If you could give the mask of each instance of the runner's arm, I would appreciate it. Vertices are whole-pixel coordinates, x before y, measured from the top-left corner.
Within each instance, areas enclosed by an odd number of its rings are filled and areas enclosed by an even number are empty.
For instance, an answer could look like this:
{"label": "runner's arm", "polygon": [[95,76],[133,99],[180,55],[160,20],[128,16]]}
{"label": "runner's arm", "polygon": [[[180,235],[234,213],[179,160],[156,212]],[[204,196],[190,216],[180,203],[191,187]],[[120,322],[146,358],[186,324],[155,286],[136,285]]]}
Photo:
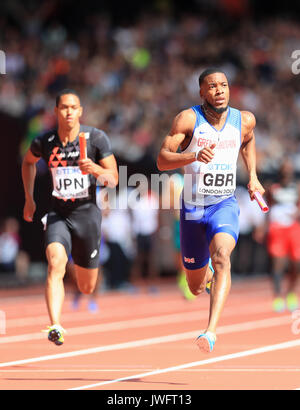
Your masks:
{"label": "runner's arm", "polygon": [[162,171],[175,169],[180,168],[193,162],[196,161],[197,152],[181,153],[177,152],[179,148],[184,141],[186,137],[191,136],[194,127],[195,121],[195,114],[189,110],[184,110],[176,116],[173,122],[170,133],[165,138],[163,142],[159,153],[157,159],[157,165],[158,169]]}
{"label": "runner's arm", "polygon": [[22,178],[25,195],[25,203],[23,212],[23,216],[26,221],[32,222],[34,214],[36,207],[34,200],[34,186],[36,174],[36,164],[40,157],[34,156],[30,149],[29,149],[25,155],[22,162]]}
{"label": "runner's arm", "polygon": [[112,154],[106,157],[99,160],[99,164],[94,163],[90,158],[79,160],[79,164],[81,171],[86,173],[91,174],[102,184],[110,188],[114,188],[118,183],[118,174],[117,163],[114,155]]}
{"label": "runner's arm", "polygon": [[249,182],[247,186],[252,201],[254,198],[254,192],[257,191],[262,195],[266,192],[258,180],[256,169],[256,155],[255,138],[254,129],[256,124],[256,120],[254,116],[251,112],[246,111],[242,111],[242,138],[241,151],[242,157],[249,175]]}

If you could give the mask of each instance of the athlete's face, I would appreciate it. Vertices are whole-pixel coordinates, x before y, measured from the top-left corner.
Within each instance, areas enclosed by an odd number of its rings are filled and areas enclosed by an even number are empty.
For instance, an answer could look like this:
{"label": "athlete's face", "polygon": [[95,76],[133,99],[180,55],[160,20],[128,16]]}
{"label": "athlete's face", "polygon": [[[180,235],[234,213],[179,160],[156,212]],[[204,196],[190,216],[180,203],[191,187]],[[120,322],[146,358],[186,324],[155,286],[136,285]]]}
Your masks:
{"label": "athlete's face", "polygon": [[58,120],[58,124],[64,127],[71,129],[78,125],[80,118],[82,114],[82,109],[79,98],[76,95],[70,94],[61,95],[58,107],[55,107],[55,111]]}
{"label": "athlete's face", "polygon": [[229,103],[229,89],[228,82],[226,76],[222,73],[215,73],[206,76],[201,86],[200,91],[200,96],[218,111],[222,112],[222,111],[226,110]]}

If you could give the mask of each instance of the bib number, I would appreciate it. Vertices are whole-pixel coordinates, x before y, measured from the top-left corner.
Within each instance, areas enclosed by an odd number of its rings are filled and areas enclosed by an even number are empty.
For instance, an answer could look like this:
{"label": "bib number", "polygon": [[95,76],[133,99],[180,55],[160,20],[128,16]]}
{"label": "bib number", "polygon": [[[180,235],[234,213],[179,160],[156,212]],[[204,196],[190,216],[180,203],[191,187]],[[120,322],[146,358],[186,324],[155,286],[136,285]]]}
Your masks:
{"label": "bib number", "polygon": [[90,183],[88,175],[83,175],[78,167],[59,167],[51,169],[54,189],[53,190],[52,195],[58,198],[66,200],[70,199],[74,199],[85,198],[89,196],[88,190]]}
{"label": "bib number", "polygon": [[222,170],[217,169],[211,164],[207,164],[210,166],[200,172],[199,176],[198,189],[198,193],[204,195],[212,195],[223,196],[232,195],[236,188],[236,173],[232,169]]}

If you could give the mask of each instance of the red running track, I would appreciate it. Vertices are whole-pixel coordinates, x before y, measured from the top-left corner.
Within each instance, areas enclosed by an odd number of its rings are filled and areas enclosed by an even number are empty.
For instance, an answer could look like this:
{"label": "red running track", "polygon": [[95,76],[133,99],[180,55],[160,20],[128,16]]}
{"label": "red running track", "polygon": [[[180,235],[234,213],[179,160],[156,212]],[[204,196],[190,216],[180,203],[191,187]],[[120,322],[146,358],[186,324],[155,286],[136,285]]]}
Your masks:
{"label": "red running track", "polygon": [[115,292],[100,294],[98,298],[100,309],[98,313],[90,313],[87,308],[87,297],[82,298],[80,309],[72,310],[71,295],[67,293],[63,314],[63,325],[67,330],[64,346],[57,347],[48,341],[46,335],[40,331],[48,326],[48,317],[42,290],[32,293],[27,290],[21,295],[2,291],[0,308],[6,319],[5,334],[0,334],[1,361],[0,366],[0,390],[66,390],[70,389],[89,390],[163,390],[167,391],[202,390],[255,390],[260,389],[291,390],[300,388],[300,311],[276,314],[271,311],[272,296],[269,282],[263,278],[234,281],[218,329],[218,338],[213,352],[209,354],[201,353],[193,341],[206,326],[208,317],[209,295],[203,294],[198,299],[189,302],[183,299],[174,282],[162,282],[158,293],[150,293],[142,286],[137,294],[119,293]]}

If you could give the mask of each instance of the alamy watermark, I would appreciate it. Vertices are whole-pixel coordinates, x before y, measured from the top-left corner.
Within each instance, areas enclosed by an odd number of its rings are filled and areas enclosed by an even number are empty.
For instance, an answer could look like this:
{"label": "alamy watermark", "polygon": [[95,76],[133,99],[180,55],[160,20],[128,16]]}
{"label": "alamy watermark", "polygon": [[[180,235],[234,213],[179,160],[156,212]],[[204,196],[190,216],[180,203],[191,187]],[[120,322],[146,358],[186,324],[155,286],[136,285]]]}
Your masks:
{"label": "alamy watermark", "polygon": [[[111,209],[135,209],[140,208],[140,197],[148,196],[149,192],[157,194],[161,201],[149,201],[149,206],[154,209],[159,209],[168,210],[173,209],[180,210],[182,205],[181,197],[186,201],[193,201],[192,186],[194,181],[192,175],[187,175],[181,176],[176,173],[171,175],[167,174],[152,174],[149,176],[139,173],[133,174],[128,177],[127,166],[119,166],[119,182],[118,187],[109,188],[110,175],[103,175],[96,181],[100,185],[106,185],[105,182],[108,182],[107,186],[101,187],[99,204],[102,209],[110,208]],[[186,190],[184,187],[188,187]]]}
{"label": "alamy watermark", "polygon": [[0,74],[6,74],[6,55],[4,51],[2,50],[0,50]]}
{"label": "alamy watermark", "polygon": [[300,74],[300,50],[294,50],[291,56],[292,59],[295,60],[292,64],[291,69],[293,74],[296,75]]}
{"label": "alamy watermark", "polygon": [[[220,202],[219,198],[224,198],[233,195],[235,188],[235,184],[233,178],[228,178],[228,175],[209,173],[206,174],[200,173],[196,175],[188,174],[182,175],[178,173],[170,174],[165,173],[159,174],[152,174],[148,176],[138,173],[131,175],[128,179],[127,166],[119,166],[119,180],[118,189],[115,187],[109,188],[110,184],[110,175],[101,175],[96,182],[101,186],[99,202],[101,209],[141,209],[141,198],[153,193],[160,198],[159,201],[149,201],[147,206],[154,209],[171,210],[181,210],[184,202],[186,210],[185,217],[188,220],[197,220],[203,216],[203,206]],[[201,192],[199,188],[201,182]]]}

